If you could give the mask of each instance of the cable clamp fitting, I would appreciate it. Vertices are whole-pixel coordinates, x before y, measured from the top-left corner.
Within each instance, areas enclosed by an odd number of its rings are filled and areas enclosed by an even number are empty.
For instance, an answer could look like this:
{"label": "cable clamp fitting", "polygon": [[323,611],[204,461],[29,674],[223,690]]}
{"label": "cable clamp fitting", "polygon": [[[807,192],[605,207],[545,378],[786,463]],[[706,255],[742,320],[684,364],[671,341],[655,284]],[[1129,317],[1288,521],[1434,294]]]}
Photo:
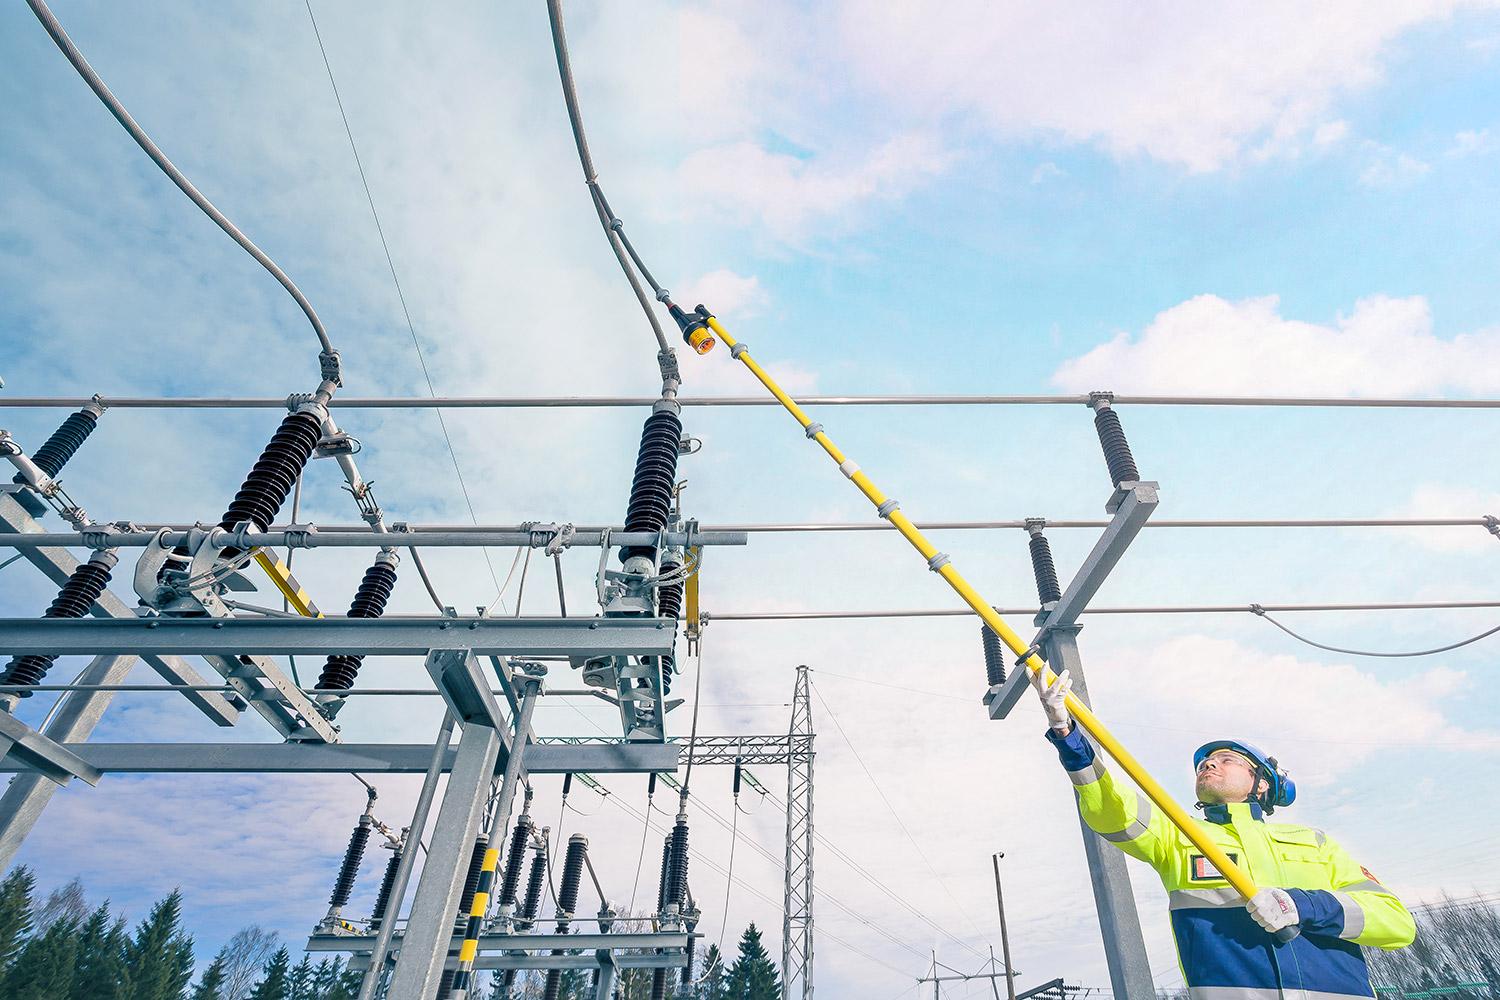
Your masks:
{"label": "cable clamp fitting", "polygon": [[950,563],[951,559],[946,553],[938,552],[928,560],[928,567],[930,571],[937,572]]}
{"label": "cable clamp fitting", "polygon": [[81,539],[83,546],[101,552],[109,548],[107,542],[111,526],[93,526],[81,530]]}
{"label": "cable clamp fitting", "polygon": [[816,439],[817,435],[823,433],[824,429],[823,425],[818,422],[812,422],[806,426],[805,431],[806,437],[810,440]]}
{"label": "cable clamp fitting", "polygon": [[547,556],[558,556],[562,550],[570,546],[575,530],[573,524],[567,523],[558,527],[555,533],[547,542],[544,551]]}
{"label": "cable clamp fitting", "polygon": [[730,348],[730,354],[732,359],[738,360],[748,349],[748,345],[744,341],[740,341]]}
{"label": "cable clamp fitting", "polygon": [[337,350],[321,352],[319,356],[320,366],[320,373],[324,381],[330,382],[337,386],[342,387],[340,354]]}
{"label": "cable clamp fitting", "polygon": [[845,460],[839,467],[839,471],[852,480],[855,474],[859,472],[860,468],[858,464],[851,460]]}
{"label": "cable clamp fitting", "polygon": [[1488,531],[1498,539],[1500,539],[1500,519],[1493,515],[1484,515],[1483,520]]}
{"label": "cable clamp fitting", "polygon": [[1020,668],[1026,668],[1030,658],[1040,653],[1041,647],[1040,643],[1034,642],[1017,657],[1014,666]]}
{"label": "cable clamp fitting", "polygon": [[887,500],[878,506],[877,511],[878,516],[883,519],[887,519],[893,512],[900,509],[900,502],[893,498]]}
{"label": "cable clamp fitting", "polygon": [[1265,617],[1267,613],[1261,604],[1252,604],[1247,608],[1250,612],[1258,616]]}

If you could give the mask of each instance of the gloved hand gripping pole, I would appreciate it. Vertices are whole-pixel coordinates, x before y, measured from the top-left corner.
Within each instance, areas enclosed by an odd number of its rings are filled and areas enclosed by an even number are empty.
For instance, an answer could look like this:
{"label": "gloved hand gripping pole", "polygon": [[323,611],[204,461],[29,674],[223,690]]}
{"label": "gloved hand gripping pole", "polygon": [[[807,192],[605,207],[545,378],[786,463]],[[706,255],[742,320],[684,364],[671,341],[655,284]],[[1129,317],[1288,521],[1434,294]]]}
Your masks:
{"label": "gloved hand gripping pole", "polygon": [[[753,358],[744,344],[738,343],[706,308],[699,306],[698,313],[728,349],[798,422],[808,438],[815,441],[876,509],[880,517],[887,519],[926,561],[929,569],[939,575],[1000,639],[1024,667],[1049,683],[1054,675],[1035,650],[1030,647],[959,572],[948,555],[939,551],[899,508],[899,503],[882,493],[856,463],[852,461]],[[1191,816],[1164,789],[1088,707],[1070,693],[1065,704],[1073,719],[1109,754],[1179,831],[1223,873],[1228,883],[1248,901],[1257,891],[1257,885],[1201,830]],[[1111,477],[1120,483],[1134,468],[1118,460],[1123,457],[1117,448],[1111,464]],[[1117,431],[1117,419],[1102,418]],[[1097,411],[1096,424],[1103,415],[1106,411]],[[1106,444],[1106,457],[1112,449]]]}

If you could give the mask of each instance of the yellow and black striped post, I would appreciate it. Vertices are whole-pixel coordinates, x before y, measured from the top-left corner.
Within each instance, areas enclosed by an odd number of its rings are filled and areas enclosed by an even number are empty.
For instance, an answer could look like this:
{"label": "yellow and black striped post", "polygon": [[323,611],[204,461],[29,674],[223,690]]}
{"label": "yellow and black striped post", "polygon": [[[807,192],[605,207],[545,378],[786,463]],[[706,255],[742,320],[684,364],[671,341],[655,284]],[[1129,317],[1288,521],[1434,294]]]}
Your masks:
{"label": "yellow and black striped post", "polygon": [[307,591],[292,574],[289,567],[273,550],[257,549],[254,555],[255,560],[267,574],[295,611],[300,615],[311,618],[324,618],[323,614],[318,608]]}
{"label": "yellow and black striped post", "polygon": [[492,847],[485,850],[478,885],[474,894],[462,943],[459,951],[457,971],[454,976],[451,1000],[464,1000],[473,980],[473,973],[480,935],[493,886],[499,855],[498,849]]}

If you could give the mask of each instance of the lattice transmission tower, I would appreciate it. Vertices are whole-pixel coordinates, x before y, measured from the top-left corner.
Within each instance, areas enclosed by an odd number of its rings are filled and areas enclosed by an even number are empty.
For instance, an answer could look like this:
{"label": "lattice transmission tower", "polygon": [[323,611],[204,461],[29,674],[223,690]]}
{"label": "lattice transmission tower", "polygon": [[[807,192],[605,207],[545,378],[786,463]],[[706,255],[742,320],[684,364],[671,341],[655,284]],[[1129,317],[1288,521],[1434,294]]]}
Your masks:
{"label": "lattice transmission tower", "polygon": [[807,665],[798,665],[788,739],[788,775],[782,966],[783,996],[790,1000],[799,996],[804,1000],[810,1000],[813,994],[813,787],[813,733]]}

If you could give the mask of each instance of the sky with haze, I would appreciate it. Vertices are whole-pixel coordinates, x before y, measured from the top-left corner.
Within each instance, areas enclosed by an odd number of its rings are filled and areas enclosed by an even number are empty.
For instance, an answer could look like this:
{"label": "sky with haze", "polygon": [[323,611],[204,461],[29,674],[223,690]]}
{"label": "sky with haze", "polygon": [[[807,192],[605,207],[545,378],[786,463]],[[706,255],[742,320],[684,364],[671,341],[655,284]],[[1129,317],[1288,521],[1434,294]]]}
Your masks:
{"label": "sky with haze", "polygon": [[[1481,2],[1039,5],[1003,3],[579,3],[566,7],[578,89],[602,186],[656,275],[685,303],[706,302],[786,386],[801,393],[1048,393],[1500,397],[1500,10]],[[900,1000],[931,961],[976,969],[999,944],[989,854],[1003,850],[1013,955],[1023,982],[1108,983],[1071,798],[1031,702],[1003,724],[986,720],[976,622],[949,619],[712,623],[702,656],[702,732],[784,732],[796,664],[814,669],[819,994]],[[542,3],[366,4],[313,0],[321,32],[435,390],[442,395],[653,394],[654,343],[594,219],[568,131]],[[81,82],[22,3],[0,9],[0,396],[283,396],[315,387],[316,340],[285,292],[163,178]],[[1098,711],[1172,791],[1191,797],[1190,752],[1206,738],[1241,734],[1278,754],[1302,789],[1285,819],[1324,828],[1409,901],[1500,890],[1499,814],[1484,786],[1500,761],[1498,639],[1422,659],[1364,659],[1305,647],[1250,615],[1086,617],[1080,642]],[[59,0],[53,9],[107,83],[180,168],[303,287],[342,350],[348,396],[428,393],[304,4],[288,2],[156,5]],[[179,885],[203,957],[250,921],[297,941],[318,919],[364,790],[350,777],[112,777],[57,796],[20,856],[50,886],[74,876],[134,915]],[[1142,474],[1161,483],[1163,519],[1500,515],[1495,411],[1120,407]],[[1464,529],[1146,530],[1095,600],[1099,606],[1495,599],[1500,538]],[[1080,407],[825,408],[812,414],[914,520],[1100,518],[1110,489],[1087,409]],[[449,410],[446,421],[479,522],[613,523],[622,517],[644,410]],[[273,410],[112,410],[62,478],[96,520],[215,521],[280,418]],[[704,560],[707,611],[954,607],[958,602],[893,533],[762,534]],[[687,512],[707,523],[869,521],[869,507],[779,409],[687,409],[684,423],[704,449],[681,464]],[[695,777],[693,886],[710,941],[755,919],[779,954],[783,773],[757,769],[775,799],[744,793],[730,885],[730,772]],[[415,523],[466,523],[471,515],[431,410],[337,410],[390,517]],[[1496,609],[1294,615],[1293,627],[1334,645],[1397,651],[1442,645],[1495,625]],[[588,834],[608,893],[628,902],[642,841],[645,777],[608,776],[608,798],[575,789],[561,828]],[[995,605],[1035,604],[1023,533],[1010,532],[941,532],[935,540]],[[95,737],[112,741],[271,740],[257,716],[226,732],[162,696],[120,695]],[[427,741],[439,723],[437,698],[366,698],[338,717],[350,741]],[[462,610],[490,604],[512,554],[429,553],[442,598]],[[296,570],[325,609],[347,607],[366,555],[326,549],[297,555]],[[1135,887],[1158,984],[1178,983],[1160,885],[1137,865]],[[761,391],[725,351],[682,359],[686,395]],[[332,463],[309,467],[301,516],[323,525],[357,520]],[[537,712],[539,732],[579,736],[613,729],[609,706],[561,699]],[[0,571],[0,616],[39,615],[54,590],[20,563]],[[34,450],[65,411],[5,408],[2,425]],[[566,554],[568,609],[592,609],[594,553]],[[411,812],[419,777],[380,780],[380,815],[396,826]],[[424,685],[417,660],[370,660],[362,685]],[[1092,532],[1050,533],[1065,575],[1089,550]],[[522,613],[555,613],[553,582],[533,567]],[[416,614],[431,607],[407,563],[391,609]],[[558,780],[537,778],[537,812],[558,827]],[[351,911],[367,911],[378,880],[372,860]],[[879,891],[839,854],[877,875],[905,904]],[[37,725],[49,706],[37,696],[19,714]]]}

